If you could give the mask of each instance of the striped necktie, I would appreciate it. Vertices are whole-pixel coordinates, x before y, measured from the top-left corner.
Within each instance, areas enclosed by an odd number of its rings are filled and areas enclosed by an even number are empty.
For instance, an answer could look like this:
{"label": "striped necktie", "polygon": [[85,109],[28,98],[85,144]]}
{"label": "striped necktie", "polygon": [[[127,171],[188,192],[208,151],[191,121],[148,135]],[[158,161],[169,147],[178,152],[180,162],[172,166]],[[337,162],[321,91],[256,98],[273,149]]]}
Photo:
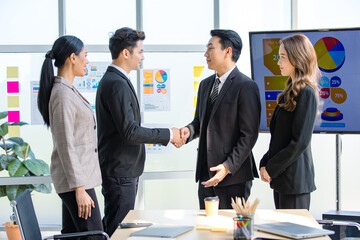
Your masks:
{"label": "striped necktie", "polygon": [[213,90],[210,96],[211,102],[212,103],[214,103],[218,96],[219,91],[219,87],[220,79],[218,78],[216,78],[214,83]]}

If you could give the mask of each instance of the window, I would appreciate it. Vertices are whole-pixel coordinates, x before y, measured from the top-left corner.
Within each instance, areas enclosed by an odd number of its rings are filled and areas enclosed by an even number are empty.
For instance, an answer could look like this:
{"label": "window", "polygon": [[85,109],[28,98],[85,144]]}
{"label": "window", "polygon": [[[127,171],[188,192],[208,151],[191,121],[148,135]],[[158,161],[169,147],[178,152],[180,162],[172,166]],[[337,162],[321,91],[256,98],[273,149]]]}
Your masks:
{"label": "window", "polygon": [[199,0],[195,1],[191,0],[183,0],[179,1],[169,0],[144,0],[143,5],[143,25],[146,36],[145,44],[206,44],[208,40],[210,31],[213,27],[213,1],[205,0]]}
{"label": "window", "polygon": [[0,44],[52,44],[56,39],[58,35],[58,8],[57,1],[39,0],[16,0],[12,1],[4,0],[0,0]]}
{"label": "window", "polygon": [[109,44],[109,34],[122,27],[127,27],[136,28],[136,1],[130,0],[124,0],[120,1],[114,0],[101,1],[101,2],[94,0],[79,0],[75,1],[66,1],[66,34],[75,35],[83,41],[85,45],[94,44]]}

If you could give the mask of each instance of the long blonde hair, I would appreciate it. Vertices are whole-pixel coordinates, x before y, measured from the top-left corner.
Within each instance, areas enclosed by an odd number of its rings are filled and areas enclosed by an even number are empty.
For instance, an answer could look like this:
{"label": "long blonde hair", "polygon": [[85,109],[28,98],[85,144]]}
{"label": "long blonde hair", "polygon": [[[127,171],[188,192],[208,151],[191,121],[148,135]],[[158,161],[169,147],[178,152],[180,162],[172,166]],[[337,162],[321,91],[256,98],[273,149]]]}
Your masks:
{"label": "long blonde hair", "polygon": [[318,80],[320,76],[320,72],[317,61],[317,56],[313,46],[310,41],[305,35],[301,34],[294,34],[296,35],[289,36],[281,40],[280,44],[281,43],[286,51],[290,62],[295,68],[295,75],[293,80],[290,76],[287,82],[284,91],[278,95],[277,102],[279,103],[282,97],[284,97],[284,103],[279,104],[279,106],[285,108],[286,110],[291,112],[295,110],[296,106],[296,102],[295,99],[304,88],[308,85],[314,89],[317,94],[318,92]]}

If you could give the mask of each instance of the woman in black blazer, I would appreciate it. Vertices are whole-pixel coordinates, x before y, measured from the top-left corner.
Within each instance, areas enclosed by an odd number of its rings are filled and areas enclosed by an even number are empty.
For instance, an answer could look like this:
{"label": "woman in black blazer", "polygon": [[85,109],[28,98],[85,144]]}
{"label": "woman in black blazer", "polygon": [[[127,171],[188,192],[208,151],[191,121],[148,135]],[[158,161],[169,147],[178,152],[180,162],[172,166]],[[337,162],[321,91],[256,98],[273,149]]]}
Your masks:
{"label": "woman in black blazer", "polygon": [[314,169],[311,150],[311,138],[314,126],[318,103],[318,93],[317,86],[320,73],[317,62],[317,57],[314,49],[311,43],[307,37],[300,34],[296,34],[282,39],[279,51],[279,64],[282,76],[289,76],[286,85],[285,90],[279,94],[277,100],[278,104],[273,114],[270,124],[271,141],[268,152],[264,155],[260,163],[260,169],[261,179],[266,182],[270,183],[270,187],[274,190],[274,198],[276,209],[309,209],[310,203],[310,193],[316,189],[314,181]]}

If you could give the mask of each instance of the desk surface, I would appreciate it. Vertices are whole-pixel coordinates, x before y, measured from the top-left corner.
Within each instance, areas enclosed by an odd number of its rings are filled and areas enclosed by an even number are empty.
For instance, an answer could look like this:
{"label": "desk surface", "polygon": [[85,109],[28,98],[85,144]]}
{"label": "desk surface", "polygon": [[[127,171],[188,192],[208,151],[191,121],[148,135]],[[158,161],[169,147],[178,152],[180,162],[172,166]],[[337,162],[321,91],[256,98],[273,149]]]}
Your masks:
{"label": "desk surface", "polygon": [[[197,211],[195,210],[131,210],[122,222],[149,222],[162,225],[191,225],[195,226],[193,230],[180,236],[175,239],[184,240],[193,240],[200,239],[215,240],[219,239],[226,240],[233,240],[233,222],[232,218],[236,216],[234,210],[219,210],[219,215],[215,217],[206,217],[204,210]],[[308,226],[322,228],[307,210],[271,210],[257,209],[255,216],[255,224],[286,221],[296,223],[300,223]],[[122,229],[118,228],[111,238],[111,240],[124,240],[128,238],[131,232],[140,230],[144,228]],[[195,230],[195,227],[205,225],[216,227],[222,227],[230,229],[227,233],[218,233],[205,230]],[[274,237],[274,235],[264,233],[254,230],[254,237]],[[325,236],[324,237],[312,238],[317,240],[330,239],[329,237]],[[288,239],[277,236],[276,239]]]}

